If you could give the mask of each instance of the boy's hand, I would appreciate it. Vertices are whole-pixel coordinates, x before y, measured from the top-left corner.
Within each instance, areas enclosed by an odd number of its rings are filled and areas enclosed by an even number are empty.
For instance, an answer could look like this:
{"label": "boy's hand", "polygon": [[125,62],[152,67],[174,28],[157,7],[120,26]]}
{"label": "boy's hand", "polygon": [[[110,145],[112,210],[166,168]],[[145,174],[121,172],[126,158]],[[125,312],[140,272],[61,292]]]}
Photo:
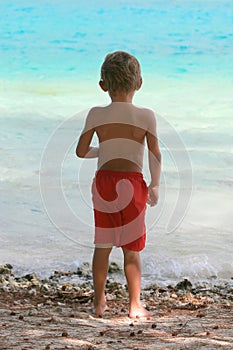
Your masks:
{"label": "boy's hand", "polygon": [[151,205],[149,206],[154,206],[158,203],[159,193],[159,188],[158,186],[152,187],[150,184],[148,187],[148,195],[147,204]]}

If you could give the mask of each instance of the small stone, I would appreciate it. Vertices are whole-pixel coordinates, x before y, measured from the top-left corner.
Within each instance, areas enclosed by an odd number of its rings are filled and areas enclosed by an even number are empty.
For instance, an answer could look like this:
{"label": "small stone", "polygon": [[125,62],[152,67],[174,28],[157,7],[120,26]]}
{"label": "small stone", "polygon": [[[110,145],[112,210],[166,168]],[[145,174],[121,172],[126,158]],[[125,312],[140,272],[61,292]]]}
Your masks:
{"label": "small stone", "polygon": [[174,293],[172,293],[171,296],[171,298],[175,298],[175,299],[179,297]]}
{"label": "small stone", "polygon": [[178,332],[177,331],[173,331],[172,334],[172,336],[177,336],[178,334]]}
{"label": "small stone", "polygon": [[155,329],[157,326],[157,324],[153,323],[151,326],[152,329]]}
{"label": "small stone", "polygon": [[101,330],[99,333],[100,336],[103,336],[104,334],[103,330],[102,332]]}
{"label": "small stone", "polygon": [[178,283],[175,287],[176,289],[180,289],[185,290],[190,289],[192,288],[192,284],[188,279],[184,279],[184,280]]}
{"label": "small stone", "polygon": [[116,272],[120,272],[121,270],[117,263],[113,262],[111,262],[109,266],[109,270],[108,271],[110,274]]}
{"label": "small stone", "polygon": [[208,332],[207,330],[206,335],[209,336],[210,334],[209,330]]}
{"label": "small stone", "polygon": [[22,315],[20,315],[19,318],[19,320],[24,320],[24,316]]}
{"label": "small stone", "polygon": [[50,345],[46,345],[45,348],[45,350],[50,350]]}
{"label": "small stone", "polygon": [[130,332],[130,336],[132,337],[135,336],[135,332]]}
{"label": "small stone", "polygon": [[142,330],[138,330],[137,334],[142,334],[144,332]]}
{"label": "small stone", "polygon": [[57,302],[57,305],[60,306],[65,306],[65,303]]}
{"label": "small stone", "polygon": [[134,326],[134,323],[130,323],[129,326],[132,327]]}
{"label": "small stone", "polygon": [[67,331],[63,331],[62,333],[62,337],[68,337],[68,332]]}
{"label": "small stone", "polygon": [[4,268],[11,269],[9,270],[13,269],[13,266],[11,264],[8,263],[4,265]]}
{"label": "small stone", "polygon": [[0,266],[0,274],[3,275],[11,275],[11,270],[2,266]]}
{"label": "small stone", "polygon": [[26,281],[38,280],[38,276],[37,278],[36,274],[32,274],[34,273],[30,274],[27,274],[22,277],[22,278],[28,280]]}
{"label": "small stone", "polygon": [[10,315],[13,316],[17,315],[16,314],[16,312],[15,311],[11,311]]}
{"label": "small stone", "polygon": [[217,325],[213,326],[213,329],[219,329],[219,327],[220,326]]}

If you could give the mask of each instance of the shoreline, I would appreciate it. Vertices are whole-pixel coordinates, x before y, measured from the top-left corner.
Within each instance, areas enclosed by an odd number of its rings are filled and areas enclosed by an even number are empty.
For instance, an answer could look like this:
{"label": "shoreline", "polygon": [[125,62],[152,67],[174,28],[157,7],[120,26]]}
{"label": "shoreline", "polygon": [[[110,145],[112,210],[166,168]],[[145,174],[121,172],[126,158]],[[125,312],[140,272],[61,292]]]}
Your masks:
{"label": "shoreline", "polygon": [[[211,349],[230,349],[233,342],[233,287],[231,283],[208,286],[204,284],[194,287],[191,282],[185,279],[174,286],[160,287],[156,285],[152,285],[142,290],[141,297],[143,303],[155,315],[149,318],[131,319],[127,315],[128,301],[128,295],[126,286],[114,281],[114,275],[120,268],[114,262],[110,266],[109,277],[106,287],[106,292],[109,308],[102,318],[97,318],[92,314],[93,292],[89,267],[86,263],[75,272],[56,272],[48,278],[40,279],[34,274],[29,274],[22,277],[14,277],[11,264],[0,265],[0,311],[1,315],[0,328],[0,344],[1,350],[44,349],[48,350],[57,349],[146,349],[201,349],[205,347]],[[80,278],[80,284],[73,284],[68,281],[74,276]]]}

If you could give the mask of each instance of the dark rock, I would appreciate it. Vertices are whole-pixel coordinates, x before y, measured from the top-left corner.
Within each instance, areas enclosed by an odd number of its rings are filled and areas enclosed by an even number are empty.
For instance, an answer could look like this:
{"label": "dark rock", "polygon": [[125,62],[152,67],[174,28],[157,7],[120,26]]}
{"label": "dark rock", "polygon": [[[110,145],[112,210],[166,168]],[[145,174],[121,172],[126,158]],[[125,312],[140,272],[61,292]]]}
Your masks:
{"label": "dark rock", "polygon": [[28,274],[22,277],[23,278],[27,280],[28,281],[32,281],[34,279],[38,279],[37,275],[32,273],[33,274]]}
{"label": "dark rock", "polygon": [[111,273],[109,274],[119,272],[121,271],[121,269],[118,265],[117,263],[113,262],[111,262],[109,266],[108,273]]}
{"label": "dark rock", "polygon": [[[3,266],[1,264],[0,267],[0,275],[12,275],[11,269],[12,269],[12,266],[8,264],[7,264]],[[11,268],[7,267],[10,266]]]}
{"label": "dark rock", "polygon": [[68,337],[68,332],[64,330],[62,333],[62,337]]}
{"label": "dark rock", "polygon": [[188,279],[184,279],[184,280],[178,283],[175,287],[176,289],[187,290],[192,288],[192,284]]}
{"label": "dark rock", "polygon": [[86,262],[82,264],[80,265],[82,266],[78,267],[76,274],[79,276],[86,277],[86,278],[90,278],[92,274],[91,269],[91,267],[89,263]]}
{"label": "dark rock", "polygon": [[6,268],[12,270],[13,268],[14,267],[10,264],[8,263],[3,266]]}

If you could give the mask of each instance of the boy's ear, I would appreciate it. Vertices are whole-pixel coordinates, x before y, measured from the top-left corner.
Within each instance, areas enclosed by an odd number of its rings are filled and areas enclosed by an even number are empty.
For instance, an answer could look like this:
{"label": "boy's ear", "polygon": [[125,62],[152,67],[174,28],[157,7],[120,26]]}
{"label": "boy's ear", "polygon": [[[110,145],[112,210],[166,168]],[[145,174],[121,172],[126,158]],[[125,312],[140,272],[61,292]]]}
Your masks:
{"label": "boy's ear", "polygon": [[141,87],[143,82],[141,77],[136,90],[139,90]]}
{"label": "boy's ear", "polygon": [[105,92],[109,91],[108,90],[105,86],[103,80],[100,80],[99,83],[100,88]]}

